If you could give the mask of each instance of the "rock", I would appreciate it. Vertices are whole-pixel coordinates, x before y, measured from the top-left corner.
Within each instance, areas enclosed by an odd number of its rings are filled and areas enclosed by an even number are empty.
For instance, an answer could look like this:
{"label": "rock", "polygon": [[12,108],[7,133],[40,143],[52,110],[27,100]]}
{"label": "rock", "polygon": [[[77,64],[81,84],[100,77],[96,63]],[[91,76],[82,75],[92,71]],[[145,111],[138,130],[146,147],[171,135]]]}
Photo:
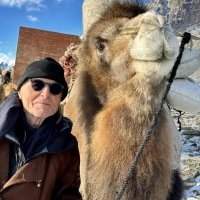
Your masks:
{"label": "rock", "polygon": [[185,196],[184,200],[200,200],[200,137],[199,132],[194,130],[184,130],[182,135],[182,144],[181,165],[181,169],[182,177],[184,181]]}
{"label": "rock", "polygon": [[190,128],[192,130],[186,130],[186,129],[185,127],[183,131],[182,129],[182,134],[185,135],[196,136],[200,136],[200,131],[198,130],[194,130]]}

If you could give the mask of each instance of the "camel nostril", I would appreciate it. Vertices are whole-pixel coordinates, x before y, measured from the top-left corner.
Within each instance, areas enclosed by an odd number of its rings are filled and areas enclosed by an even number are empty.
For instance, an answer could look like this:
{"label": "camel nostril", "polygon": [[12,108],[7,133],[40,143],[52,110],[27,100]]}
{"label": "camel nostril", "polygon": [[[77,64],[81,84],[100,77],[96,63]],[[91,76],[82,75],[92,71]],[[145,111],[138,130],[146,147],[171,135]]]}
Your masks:
{"label": "camel nostril", "polygon": [[159,22],[160,26],[160,28],[163,28],[165,24],[165,21],[163,16],[159,15],[157,15],[157,21]]}
{"label": "camel nostril", "polygon": [[161,28],[164,26],[165,22],[165,21],[164,17],[158,14],[155,13],[157,12],[151,11],[150,11],[146,13],[141,20],[141,24],[149,25],[154,26],[158,28],[160,27]]}

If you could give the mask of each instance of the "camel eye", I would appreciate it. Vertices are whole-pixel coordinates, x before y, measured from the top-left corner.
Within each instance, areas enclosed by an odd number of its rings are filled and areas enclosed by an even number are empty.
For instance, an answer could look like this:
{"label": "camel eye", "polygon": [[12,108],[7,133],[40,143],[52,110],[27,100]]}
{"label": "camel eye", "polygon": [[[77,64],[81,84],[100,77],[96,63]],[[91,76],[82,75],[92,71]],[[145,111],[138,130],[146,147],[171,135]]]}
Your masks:
{"label": "camel eye", "polygon": [[104,50],[106,46],[107,40],[100,37],[97,37],[95,43],[96,48],[100,54],[101,53],[104,51]]}
{"label": "camel eye", "polygon": [[101,52],[105,49],[105,45],[102,43],[97,43],[96,48]]}

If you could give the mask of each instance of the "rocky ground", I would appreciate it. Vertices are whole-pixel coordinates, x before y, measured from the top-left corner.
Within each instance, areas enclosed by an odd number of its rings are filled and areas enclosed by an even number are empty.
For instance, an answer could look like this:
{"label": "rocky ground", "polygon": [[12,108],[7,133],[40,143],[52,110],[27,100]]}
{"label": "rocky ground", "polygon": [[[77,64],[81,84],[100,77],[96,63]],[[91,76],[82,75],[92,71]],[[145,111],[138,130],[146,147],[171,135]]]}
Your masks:
{"label": "rocky ground", "polygon": [[185,184],[185,199],[190,200],[200,200],[200,133],[199,136],[187,135],[182,135],[182,143],[183,145],[181,159],[181,166],[182,174]]}
{"label": "rocky ground", "polygon": [[182,142],[181,164],[181,167],[182,175],[185,185],[185,191],[184,200],[200,200],[200,115],[191,115],[186,113],[181,117],[180,122],[181,120],[182,129],[180,133],[181,134]]}

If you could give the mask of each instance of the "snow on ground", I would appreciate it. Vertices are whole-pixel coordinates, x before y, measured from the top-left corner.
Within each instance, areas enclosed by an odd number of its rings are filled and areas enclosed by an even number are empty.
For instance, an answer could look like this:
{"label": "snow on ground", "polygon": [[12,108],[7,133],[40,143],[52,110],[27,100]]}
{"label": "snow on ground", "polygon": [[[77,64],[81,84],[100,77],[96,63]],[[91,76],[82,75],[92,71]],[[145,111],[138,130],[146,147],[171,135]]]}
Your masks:
{"label": "snow on ground", "polygon": [[185,195],[184,200],[200,200],[200,133],[198,137],[198,135],[193,135],[190,133],[193,133],[189,130],[190,134],[187,134],[188,132],[186,131],[182,133],[182,146],[181,163],[181,167],[182,175],[185,185]]}

